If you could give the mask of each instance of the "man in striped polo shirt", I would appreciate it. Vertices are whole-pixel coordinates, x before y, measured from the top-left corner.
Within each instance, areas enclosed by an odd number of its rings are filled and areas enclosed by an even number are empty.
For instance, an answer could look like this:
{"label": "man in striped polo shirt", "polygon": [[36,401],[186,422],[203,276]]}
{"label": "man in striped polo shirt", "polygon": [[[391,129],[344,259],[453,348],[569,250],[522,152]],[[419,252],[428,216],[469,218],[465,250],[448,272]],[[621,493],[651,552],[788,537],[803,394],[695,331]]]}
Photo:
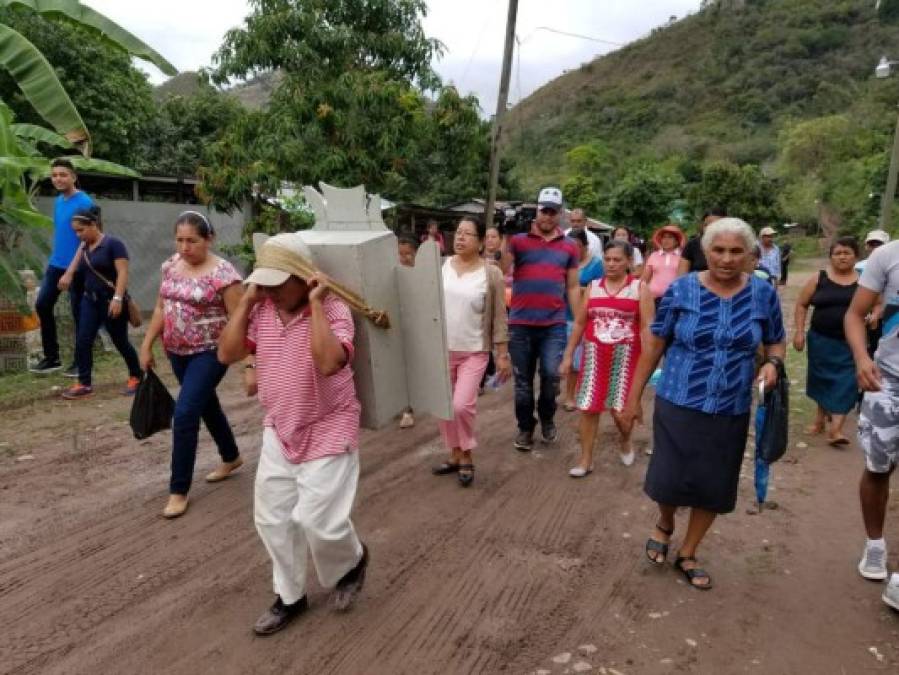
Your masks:
{"label": "man in striped polo shirt", "polygon": [[335,588],[331,602],[337,610],[347,610],[363,586],[368,559],[367,548],[360,542],[350,518],[359,476],[358,442],[360,409],[353,380],[354,323],[348,306],[328,292],[327,279],[313,268],[309,248],[296,233],[276,235],[261,246],[254,271],[246,281],[248,288],[219,340],[219,360],[231,364],[254,352],[259,399],[265,411],[263,438],[255,484],[254,513],[256,528],[273,562],[274,603],[257,621],[253,630],[261,636],[278,632],[308,607],[305,592],[307,550],[311,555],[321,585]]}
{"label": "man in striped polo shirt", "polygon": [[544,442],[551,443],[558,437],[554,421],[560,379],[559,369],[566,344],[566,297],[575,315],[581,298],[578,281],[579,254],[574,241],[564,235],[559,226],[559,215],[563,205],[562,194],[558,188],[549,187],[541,190],[538,199],[538,214],[529,232],[507,237],[504,242],[503,269],[514,264],[511,306],[509,319],[510,337],[509,349],[514,369],[516,415],[519,431],[515,441],[515,448],[524,452],[532,450],[534,430],[537,422],[534,416],[534,379],[539,363],[540,387],[536,408]]}

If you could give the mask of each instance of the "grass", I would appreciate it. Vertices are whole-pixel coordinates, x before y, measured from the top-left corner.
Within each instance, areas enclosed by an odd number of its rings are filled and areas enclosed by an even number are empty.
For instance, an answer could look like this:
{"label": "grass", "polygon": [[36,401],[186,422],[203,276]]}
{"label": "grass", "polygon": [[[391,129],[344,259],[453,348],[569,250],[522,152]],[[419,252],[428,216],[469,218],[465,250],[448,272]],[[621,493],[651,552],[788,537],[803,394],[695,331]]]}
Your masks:
{"label": "grass", "polygon": [[[63,376],[60,371],[49,375],[35,375],[29,372],[19,373],[9,373],[0,375],[0,410],[12,410],[40,400],[59,396],[62,390],[72,384],[75,380]],[[95,355],[92,377],[95,385],[118,383],[124,384],[127,379],[127,372],[124,363],[118,353],[103,352]],[[52,388],[59,387],[58,391]]]}

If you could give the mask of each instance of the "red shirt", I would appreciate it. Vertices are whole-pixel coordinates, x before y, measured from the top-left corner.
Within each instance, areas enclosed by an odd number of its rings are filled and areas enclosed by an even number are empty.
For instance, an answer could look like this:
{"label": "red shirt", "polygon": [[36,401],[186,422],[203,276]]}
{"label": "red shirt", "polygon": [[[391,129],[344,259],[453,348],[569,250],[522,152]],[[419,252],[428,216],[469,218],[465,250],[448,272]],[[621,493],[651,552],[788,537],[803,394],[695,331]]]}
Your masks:
{"label": "red shirt", "polygon": [[534,226],[528,234],[517,234],[511,238],[509,248],[512,255],[514,266],[509,324],[544,326],[566,323],[567,291],[568,270],[577,270],[579,265],[579,254],[574,240],[566,237],[558,227],[550,239],[545,239]]}
{"label": "red shirt", "polygon": [[323,301],[323,309],[332,331],[344,348],[348,357],[347,364],[335,375],[325,376],[315,368],[311,350],[311,316],[308,308],[285,325],[271,301],[267,299],[252,309],[247,337],[249,348],[255,353],[259,399],[266,412],[264,424],[273,428],[281,443],[286,461],[297,464],[351,451],[357,449],[361,407],[356,395],[351,364],[353,353],[354,325],[350,310],[341,300],[329,295]]}

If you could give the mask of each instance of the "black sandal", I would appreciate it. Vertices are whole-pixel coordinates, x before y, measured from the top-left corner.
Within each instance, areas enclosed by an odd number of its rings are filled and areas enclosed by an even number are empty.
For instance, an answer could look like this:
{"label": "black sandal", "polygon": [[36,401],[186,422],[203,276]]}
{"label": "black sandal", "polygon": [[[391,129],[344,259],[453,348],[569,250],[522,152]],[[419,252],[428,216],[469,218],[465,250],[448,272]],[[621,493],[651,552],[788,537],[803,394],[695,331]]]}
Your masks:
{"label": "black sandal", "polygon": [[460,465],[456,463],[450,462],[444,462],[431,470],[434,475],[446,475],[459,472]]}
{"label": "black sandal", "polygon": [[458,464],[458,481],[462,487],[468,487],[473,482],[474,476],[474,470],[475,468],[473,464]]}
{"label": "black sandal", "polygon": [[[685,568],[683,565],[684,562],[689,561],[696,562],[696,558],[692,556],[679,556],[674,563],[675,568],[679,570],[686,578],[691,587],[701,590],[707,590],[712,588],[712,581],[710,576],[706,571],[699,567],[691,568]],[[709,582],[698,584],[694,582],[698,579],[707,579]]]}
{"label": "black sandal", "polygon": [[[647,540],[645,548],[647,559],[652,563],[656,565],[661,565],[665,563],[670,543],[661,542],[651,537]],[[673,534],[674,530],[665,528],[657,524],[654,527],[665,534],[670,538]],[[654,556],[653,553],[661,553],[661,558]]]}

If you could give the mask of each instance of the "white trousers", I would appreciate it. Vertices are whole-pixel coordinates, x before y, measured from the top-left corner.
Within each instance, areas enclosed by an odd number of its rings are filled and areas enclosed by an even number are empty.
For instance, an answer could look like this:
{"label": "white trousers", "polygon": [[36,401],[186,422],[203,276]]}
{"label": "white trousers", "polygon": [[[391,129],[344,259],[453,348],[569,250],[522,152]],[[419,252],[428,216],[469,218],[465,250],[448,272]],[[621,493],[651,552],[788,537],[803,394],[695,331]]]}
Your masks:
{"label": "white trousers", "polygon": [[254,515],[256,528],[272,560],[274,592],[287,604],[293,604],[305,595],[307,567],[307,549],[311,555],[321,586],[331,588],[358,563],[362,555],[362,547],[350,519],[359,477],[359,460],[357,451],[292,465],[283,456],[280,443],[273,429],[266,426],[255,482]]}

